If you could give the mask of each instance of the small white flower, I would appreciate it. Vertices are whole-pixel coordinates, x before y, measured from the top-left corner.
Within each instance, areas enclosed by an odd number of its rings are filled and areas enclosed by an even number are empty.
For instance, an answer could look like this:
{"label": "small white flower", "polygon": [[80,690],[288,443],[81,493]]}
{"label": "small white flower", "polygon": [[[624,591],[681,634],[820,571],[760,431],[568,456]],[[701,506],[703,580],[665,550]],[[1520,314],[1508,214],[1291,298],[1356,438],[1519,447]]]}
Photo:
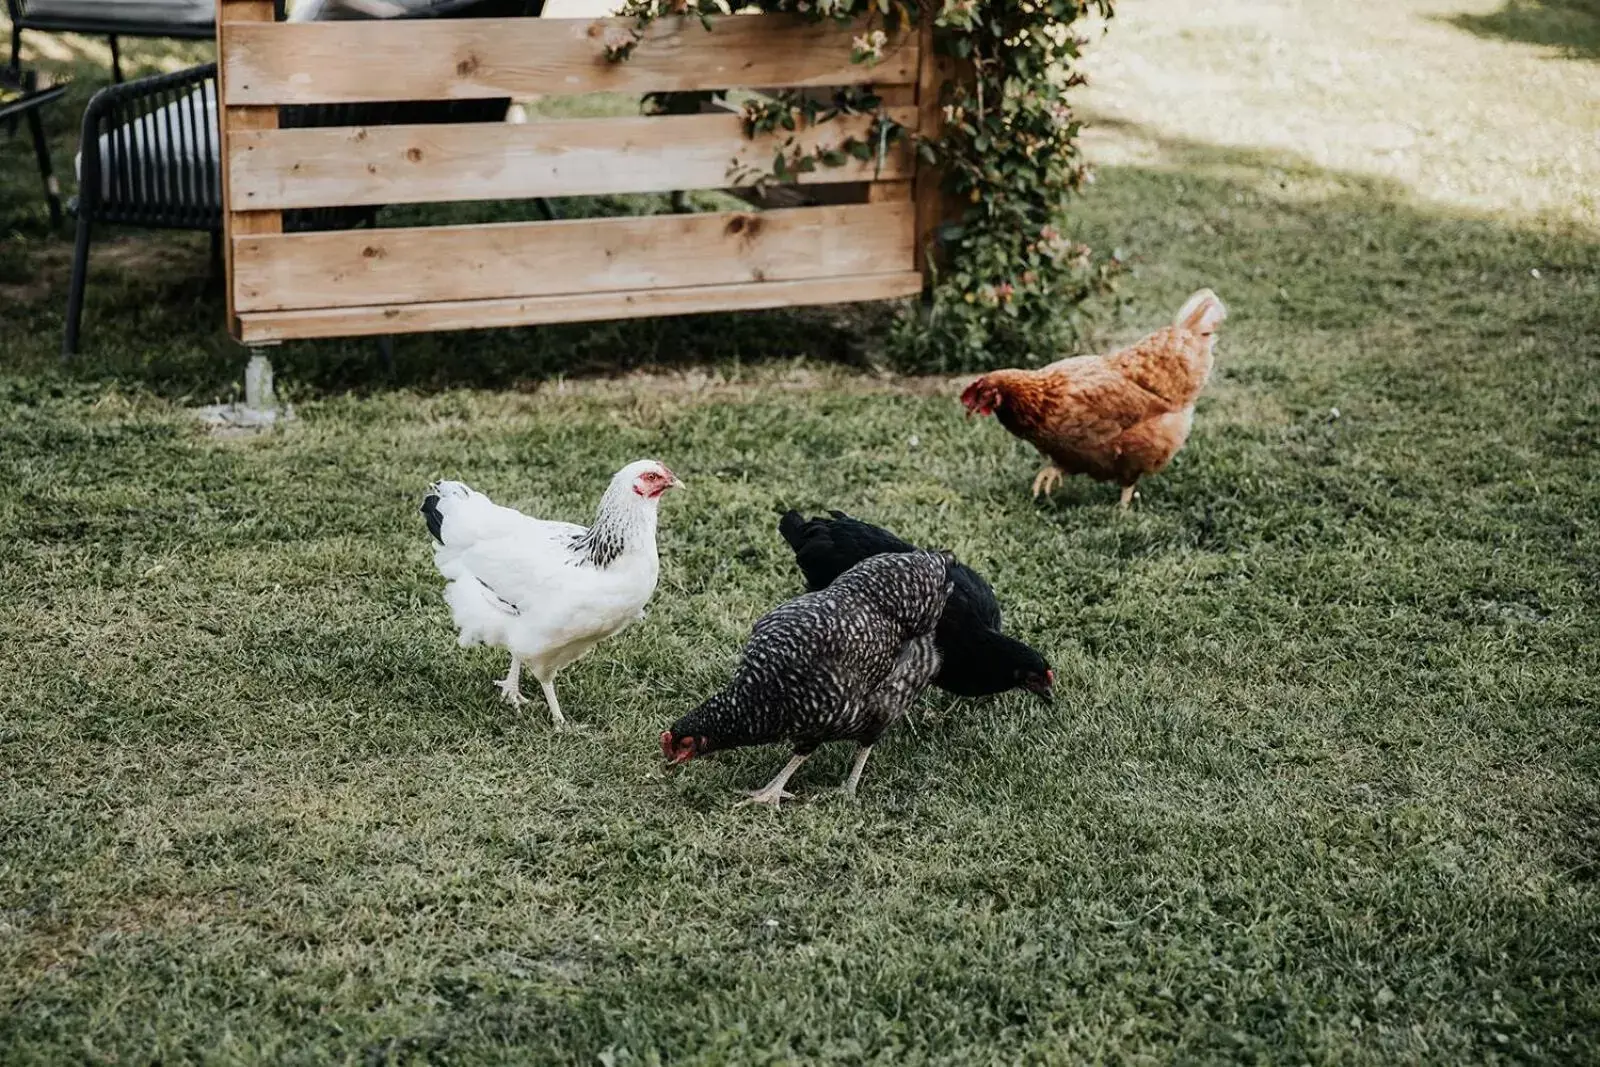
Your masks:
{"label": "small white flower", "polygon": [[888,41],[887,34],[882,30],[875,30],[868,34],[857,36],[853,39],[853,48],[857,58],[863,60],[879,61],[882,57],[884,49]]}
{"label": "small white flower", "polygon": [[1533,278],[1537,279],[1541,278],[1541,273],[1538,268],[1534,268],[1530,270],[1530,274]]}

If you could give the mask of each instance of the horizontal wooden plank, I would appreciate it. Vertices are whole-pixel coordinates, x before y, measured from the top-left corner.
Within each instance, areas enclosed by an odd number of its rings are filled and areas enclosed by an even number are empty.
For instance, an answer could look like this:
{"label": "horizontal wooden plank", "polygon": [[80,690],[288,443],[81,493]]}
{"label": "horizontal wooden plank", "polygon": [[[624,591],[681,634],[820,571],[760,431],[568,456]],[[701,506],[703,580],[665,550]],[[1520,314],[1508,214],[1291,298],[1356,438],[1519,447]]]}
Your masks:
{"label": "horizontal wooden plank", "polygon": [[300,233],[238,239],[234,245],[234,299],[240,312],[520,297],[784,280],[893,272],[912,268],[914,205],[905,202],[796,209],[754,213],[736,212],[569,220],[544,222]]}
{"label": "horizontal wooden plank", "polygon": [[[285,129],[232,135],[229,168],[233,209],[292,208],[661,192],[728,187],[732,165],[770,170],[775,150],[784,138],[746,139],[737,114],[558,120],[522,124],[479,124]],[[798,177],[802,183],[821,184],[909,178],[914,163],[906,146],[893,146],[879,168],[876,160],[822,168]],[[871,116],[843,116],[796,133],[797,146],[807,151],[870,135]],[[915,122],[915,108],[891,109],[892,119],[908,126]]]}
{"label": "horizontal wooden plank", "polygon": [[632,19],[482,19],[362,21],[225,25],[220,33],[226,105],[306,104],[376,101],[525,97],[532,94],[636,93],[751,87],[914,83],[918,65],[918,36],[906,32],[892,40],[882,61],[873,65],[851,63],[851,42],[857,27],[828,20],[812,22],[798,16],[753,14],[718,17],[709,32],[695,18],[666,17],[649,24],[629,59],[615,63],[604,57],[607,43],[632,30]]}
{"label": "horizontal wooden plank", "polygon": [[564,296],[405,304],[354,308],[250,313],[240,316],[239,340],[248,344],[268,344],[287,340],[377,335],[549,324],[894,299],[919,294],[924,281],[914,270],[890,273],[780,282],[747,283]]}

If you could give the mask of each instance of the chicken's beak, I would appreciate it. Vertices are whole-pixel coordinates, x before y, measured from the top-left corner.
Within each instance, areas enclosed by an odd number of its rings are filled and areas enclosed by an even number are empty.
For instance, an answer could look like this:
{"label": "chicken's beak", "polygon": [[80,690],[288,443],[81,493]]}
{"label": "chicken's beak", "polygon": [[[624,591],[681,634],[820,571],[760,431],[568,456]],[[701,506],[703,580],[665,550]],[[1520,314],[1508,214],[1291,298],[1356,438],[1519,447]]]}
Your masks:
{"label": "chicken's beak", "polygon": [[1036,695],[1047,705],[1053,705],[1053,669],[1046,672],[1043,678],[1034,678],[1025,683],[1025,688]]}

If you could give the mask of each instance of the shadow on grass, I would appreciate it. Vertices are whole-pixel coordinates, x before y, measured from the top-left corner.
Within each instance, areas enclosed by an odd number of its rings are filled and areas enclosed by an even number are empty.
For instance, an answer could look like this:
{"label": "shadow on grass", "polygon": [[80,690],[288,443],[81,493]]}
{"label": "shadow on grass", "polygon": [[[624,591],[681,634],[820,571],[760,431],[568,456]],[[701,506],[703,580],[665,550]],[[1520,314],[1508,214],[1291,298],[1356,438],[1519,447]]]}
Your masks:
{"label": "shadow on grass", "polygon": [[[199,400],[228,395],[237,388],[245,353],[224,333],[224,293],[215,279],[208,278],[205,235],[109,229],[95,233],[86,301],[82,354],[64,369],[58,364],[71,259],[73,222],[51,232],[30,143],[25,137],[0,140],[0,333],[8,339],[6,367],[27,377],[125,380],[166,396]],[[842,362],[857,362],[889,319],[884,307],[815,309],[397,338],[397,364],[390,374],[373,339],[291,344],[272,351],[284,377],[313,392],[390,387],[515,386],[561,375],[613,372],[638,366],[744,362],[804,356]],[[75,185],[74,163],[81,117],[91,95],[110,82],[109,52],[100,38],[25,33],[24,62],[55,78],[72,78],[70,95],[42,114],[52,146],[53,166],[69,196]],[[529,217],[531,202],[396,208],[384,212],[385,224],[503,221]],[[207,61],[212,49],[204,43],[124,41],[123,68],[132,77]],[[564,214],[666,211],[666,197],[635,197],[627,204],[600,197],[562,204]]]}
{"label": "shadow on grass", "polygon": [[1507,0],[1502,9],[1486,15],[1462,14],[1443,19],[1448,23],[1481,37],[1498,38],[1521,43],[1550,47],[1570,58],[1600,60],[1600,0]]}
{"label": "shadow on grass", "polygon": [[[1380,178],[1323,169],[1293,154],[1160,139],[1125,127],[1123,131],[1156,146],[1159,163],[1105,167],[1093,194],[1073,207],[1072,227],[1096,246],[1126,248],[1146,277],[1131,288],[1157,297],[1158,306],[1133,308],[1125,333],[1144,330],[1195,285],[1211,285],[1229,300],[1241,325],[1271,322],[1286,340],[1295,332],[1366,328],[1401,345],[1424,328],[1486,346],[1553,329],[1592,346],[1600,324],[1594,296],[1600,271],[1600,237],[1575,227],[1509,222],[1415,202],[1405,187]],[[392,374],[369,339],[288,344],[272,351],[281,376],[309,394],[387,388],[514,387],[550,378],[633,369],[807,358],[856,363],[871,352],[895,310],[885,304],[401,337]],[[85,321],[85,354],[64,372],[79,379],[124,379],[163,395],[203,400],[235,390],[244,354],[222,331],[223,295],[207,282],[204,237],[137,232],[111,238],[95,248]],[[30,229],[12,206],[0,281],[0,330],[13,339],[10,366],[25,375],[55,376],[68,273],[69,241]],[[1385,375],[1414,378],[1413,389],[1458,388],[1467,396],[1474,377],[1456,373],[1434,386],[1433,346],[1385,361]],[[0,168],[0,183],[25,186],[31,161],[17,151]]]}

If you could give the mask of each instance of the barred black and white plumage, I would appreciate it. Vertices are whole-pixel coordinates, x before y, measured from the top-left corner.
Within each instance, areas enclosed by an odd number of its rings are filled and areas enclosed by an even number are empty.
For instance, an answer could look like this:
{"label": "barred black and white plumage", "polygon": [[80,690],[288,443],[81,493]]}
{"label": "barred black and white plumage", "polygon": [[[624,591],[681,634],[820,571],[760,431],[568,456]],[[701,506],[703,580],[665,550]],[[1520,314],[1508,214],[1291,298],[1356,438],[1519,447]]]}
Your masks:
{"label": "barred black and white plumage", "polygon": [[882,732],[905,712],[939,669],[933,634],[952,588],[949,554],[918,552],[875,556],[849,569],[826,589],[806,594],[779,606],[757,622],[730,685],[678,721],[660,738],[664,754],[675,764],[718,749],[782,742],[793,744],[795,756],[768,788],[752,795],[754,801],[775,804],[786,795],[783,786],[794,769],[821,744],[849,739],[861,746],[845,790],[853,792],[870,749]]}
{"label": "barred black and white plumage", "polygon": [[[1003,633],[1001,608],[992,587],[972,569],[958,561],[950,567],[954,586],[935,635],[942,662],[933,684],[957,696],[974,697],[996,694],[1019,688],[1033,692],[1048,704],[1052,700],[1053,672],[1043,656],[1028,645]],[[917,548],[888,530],[833,509],[828,517],[806,519],[791,509],[781,517],[778,530],[794,551],[809,590],[824,589],[849,567],[876,554],[914,552]]]}

